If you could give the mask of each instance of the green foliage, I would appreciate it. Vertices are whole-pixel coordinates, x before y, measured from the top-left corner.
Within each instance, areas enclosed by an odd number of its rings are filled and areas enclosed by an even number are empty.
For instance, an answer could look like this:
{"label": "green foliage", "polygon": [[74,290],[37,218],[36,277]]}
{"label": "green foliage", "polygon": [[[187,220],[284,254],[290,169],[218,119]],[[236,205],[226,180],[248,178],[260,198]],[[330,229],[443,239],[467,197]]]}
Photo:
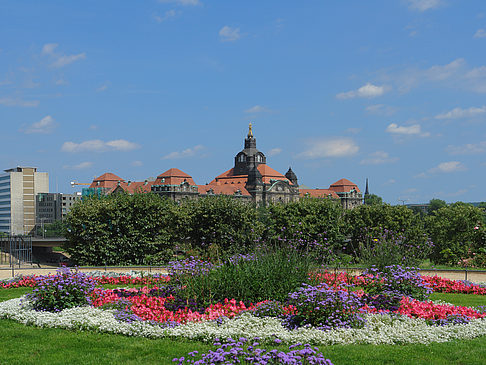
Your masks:
{"label": "green foliage", "polygon": [[260,236],[263,226],[258,220],[257,211],[254,205],[243,202],[230,196],[214,196],[191,200],[184,200],[180,206],[179,218],[175,230],[179,237],[179,242],[184,242],[188,244],[193,248],[205,251],[209,247],[216,248],[224,252],[235,252],[244,251],[248,246],[253,244],[256,238]]}
{"label": "green foliage", "polygon": [[367,234],[364,242],[360,242],[358,256],[360,261],[368,267],[374,266],[380,270],[385,269],[386,266],[393,265],[417,266],[426,259],[431,252],[433,245],[429,240],[423,241],[409,241],[405,236],[389,230],[384,229],[383,231],[377,233],[374,229],[372,234]]}
{"label": "green foliage", "polygon": [[443,200],[437,199],[433,199],[429,201],[428,214],[431,215],[436,211],[447,206],[447,203]]}
{"label": "green foliage", "polygon": [[381,197],[377,195],[373,194],[366,194],[364,198],[364,204],[367,205],[382,205],[383,203],[383,201]]}
{"label": "green foliage", "polygon": [[425,229],[423,220],[411,210],[402,205],[394,206],[385,204],[383,205],[362,205],[346,212],[345,220],[347,224],[348,232],[350,239],[349,247],[347,248],[348,252],[359,257],[360,246],[367,245],[369,238],[376,238],[383,234],[386,230],[394,232],[402,237],[402,245],[426,246],[429,240]]}
{"label": "green foliage", "polygon": [[248,304],[270,299],[284,301],[287,297],[288,293],[294,290],[307,280],[311,267],[311,259],[306,255],[302,255],[290,247],[282,248],[259,247],[254,254],[245,256],[239,255],[232,257],[221,264],[211,268],[200,261],[184,262],[185,270],[180,268],[176,271],[183,274],[176,275],[176,281],[185,288],[184,294],[188,301],[195,299],[200,306],[207,306],[212,303],[221,302],[226,298],[237,298]]}
{"label": "green foliage", "polygon": [[294,243],[303,242],[306,244],[311,243],[316,244],[321,246],[323,250],[334,249],[340,248],[345,238],[345,228],[343,219],[344,211],[340,203],[330,199],[326,199],[310,198],[306,197],[298,201],[285,204],[272,204],[266,207],[266,210],[262,214],[266,229],[264,238],[269,241],[274,241],[286,240]]}
{"label": "green foliage", "polygon": [[66,249],[74,263],[82,265],[110,265],[151,264],[160,263],[158,257],[153,263],[154,257],[172,247],[173,225],[173,220],[177,218],[177,207],[173,201],[161,198],[154,194],[115,194],[106,197],[98,198],[90,198],[74,206],[67,218]]}
{"label": "green foliage", "polygon": [[456,203],[439,209],[426,218],[427,227],[431,238],[435,245],[431,258],[435,263],[446,264],[458,264],[459,260],[464,257],[468,257],[470,252],[478,251],[482,248],[486,248],[485,244],[486,233],[483,222],[484,215],[481,209],[465,203]]}
{"label": "green foliage", "polygon": [[[36,231],[36,235],[42,237],[65,237],[66,227],[65,223],[61,220],[57,220],[52,223],[46,223],[42,225],[37,225]],[[42,229],[44,229],[44,232],[42,232]]]}

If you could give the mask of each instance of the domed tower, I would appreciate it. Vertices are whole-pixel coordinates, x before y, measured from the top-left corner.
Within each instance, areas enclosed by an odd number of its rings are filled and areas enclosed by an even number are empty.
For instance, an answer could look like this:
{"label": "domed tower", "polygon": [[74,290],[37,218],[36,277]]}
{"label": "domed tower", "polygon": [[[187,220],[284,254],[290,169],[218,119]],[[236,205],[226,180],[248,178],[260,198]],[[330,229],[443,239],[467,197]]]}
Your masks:
{"label": "domed tower", "polygon": [[293,185],[298,186],[298,180],[296,175],[291,168],[290,166],[289,169],[285,175],[285,176]]}
{"label": "domed tower", "polygon": [[252,131],[252,125],[250,122],[249,127],[249,131],[244,143],[244,149],[235,156],[234,175],[248,175],[250,170],[251,164],[254,163],[256,167],[261,164],[266,164],[266,156],[256,148],[256,138],[254,138]]}

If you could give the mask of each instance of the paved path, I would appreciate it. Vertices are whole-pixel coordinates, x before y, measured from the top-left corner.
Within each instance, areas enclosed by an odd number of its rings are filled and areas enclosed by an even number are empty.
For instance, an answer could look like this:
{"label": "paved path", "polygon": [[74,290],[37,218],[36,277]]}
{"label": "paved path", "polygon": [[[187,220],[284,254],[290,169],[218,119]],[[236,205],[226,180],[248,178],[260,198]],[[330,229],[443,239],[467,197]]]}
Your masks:
{"label": "paved path", "polygon": [[[453,271],[455,272],[436,270],[424,270],[420,272],[424,275],[436,276],[456,280],[464,280],[466,279],[473,282],[479,282],[486,283],[486,271],[481,272],[461,271]],[[134,268],[109,268],[99,267],[97,268],[82,268],[78,270],[85,272],[94,271],[104,271],[125,273],[131,271],[142,271],[148,273],[158,273],[165,274],[168,272],[163,268],[144,267]],[[51,273],[55,273],[58,267],[54,266],[43,266],[40,268],[33,266],[25,266],[19,269],[18,267],[14,268],[14,275],[22,274],[23,275],[45,275]],[[10,278],[12,277],[12,270],[6,266],[0,266],[0,280]],[[359,274],[359,270],[348,270],[349,273],[354,274]]]}

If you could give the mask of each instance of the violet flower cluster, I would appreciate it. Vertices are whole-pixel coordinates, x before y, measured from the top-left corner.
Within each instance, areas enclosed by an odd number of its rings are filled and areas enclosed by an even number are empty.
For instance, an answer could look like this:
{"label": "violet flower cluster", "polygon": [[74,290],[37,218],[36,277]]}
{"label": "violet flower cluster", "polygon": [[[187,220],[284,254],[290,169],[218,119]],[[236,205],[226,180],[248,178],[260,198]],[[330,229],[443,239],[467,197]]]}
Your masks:
{"label": "violet flower cluster", "polygon": [[420,300],[426,300],[432,292],[432,290],[424,281],[417,268],[409,267],[403,267],[399,265],[393,265],[384,267],[381,271],[374,267],[366,270],[362,273],[362,277],[366,278],[365,290],[367,294],[372,296],[381,294],[398,298],[405,296]]}
{"label": "violet flower cluster", "polygon": [[[276,349],[268,350],[259,347],[258,338],[251,341],[245,338],[241,338],[237,341],[229,337],[225,343],[217,342],[213,344],[220,347],[213,351],[210,350],[207,354],[202,354],[200,360],[195,359],[198,355],[197,351],[190,352],[187,359],[184,357],[172,359],[180,365],[187,364],[203,365],[208,364],[259,364],[263,365],[272,364],[288,364],[297,365],[301,364],[318,365],[332,365],[332,362],[324,357],[317,347],[313,347],[308,344],[297,344],[289,347],[289,352],[280,351]],[[275,344],[282,342],[276,338]]]}
{"label": "violet flower cluster", "polygon": [[58,312],[64,309],[91,304],[90,294],[96,286],[96,282],[85,274],[80,272],[74,272],[66,267],[57,269],[56,275],[39,276],[35,278],[37,284],[31,293],[26,295],[26,301],[32,303],[34,309],[40,311],[45,311]]}
{"label": "violet flower cluster", "polygon": [[289,294],[290,301],[296,308],[295,314],[289,316],[283,321],[283,325],[290,329],[294,329],[301,326],[310,325],[322,330],[329,330],[335,328],[358,328],[363,327],[365,321],[360,315],[361,301],[357,294],[351,291],[349,286],[332,287],[324,283],[314,286],[305,283],[298,291]]}

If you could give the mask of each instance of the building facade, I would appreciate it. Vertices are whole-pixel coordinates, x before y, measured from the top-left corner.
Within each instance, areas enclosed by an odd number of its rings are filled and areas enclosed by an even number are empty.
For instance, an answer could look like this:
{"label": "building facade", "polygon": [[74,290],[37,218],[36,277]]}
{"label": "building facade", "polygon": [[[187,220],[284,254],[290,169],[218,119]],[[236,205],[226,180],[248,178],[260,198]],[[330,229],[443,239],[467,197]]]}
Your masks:
{"label": "building facade", "polygon": [[36,197],[38,193],[49,193],[49,177],[47,172],[37,172],[37,168],[33,167],[17,167],[11,169],[3,170],[6,172],[0,175],[0,232],[18,235],[25,235],[30,234],[34,230],[36,222]]}
{"label": "building facade", "polygon": [[50,193],[39,193],[36,197],[36,224],[41,225],[47,223],[53,223],[59,220],[64,220],[74,204],[81,199],[81,195],[79,194]]}
{"label": "building facade", "polygon": [[350,209],[362,203],[362,195],[356,184],[344,179],[339,180],[327,189],[300,189],[297,176],[291,168],[284,175],[267,165],[267,157],[257,149],[256,141],[250,124],[249,130],[244,142],[244,148],[235,155],[233,167],[217,176],[210,183],[203,185],[197,185],[191,176],[176,168],[172,168],[159,175],[154,181],[146,180],[142,182],[135,182],[127,181],[112,173],[106,173],[94,179],[89,188],[83,190],[83,195],[96,195],[123,192],[133,193],[138,192],[150,192],[178,201],[185,199],[195,199],[206,196],[223,195],[228,195],[240,200],[264,205],[268,203],[289,203],[307,196],[340,200],[343,208]]}

